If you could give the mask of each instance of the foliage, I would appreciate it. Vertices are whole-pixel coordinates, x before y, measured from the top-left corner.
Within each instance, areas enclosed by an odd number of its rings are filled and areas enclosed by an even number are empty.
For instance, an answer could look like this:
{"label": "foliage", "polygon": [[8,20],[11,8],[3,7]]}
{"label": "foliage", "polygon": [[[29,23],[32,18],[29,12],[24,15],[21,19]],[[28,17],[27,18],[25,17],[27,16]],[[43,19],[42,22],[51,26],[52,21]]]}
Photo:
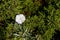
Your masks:
{"label": "foliage", "polygon": [[[55,31],[55,30],[59,30],[60,28],[60,0],[44,0],[46,1],[42,0],[0,0],[0,40],[51,40],[53,35],[54,35]],[[21,25],[17,24],[15,21],[15,16],[18,14],[24,14],[26,17],[26,21]],[[16,34],[18,35],[15,35]]]}

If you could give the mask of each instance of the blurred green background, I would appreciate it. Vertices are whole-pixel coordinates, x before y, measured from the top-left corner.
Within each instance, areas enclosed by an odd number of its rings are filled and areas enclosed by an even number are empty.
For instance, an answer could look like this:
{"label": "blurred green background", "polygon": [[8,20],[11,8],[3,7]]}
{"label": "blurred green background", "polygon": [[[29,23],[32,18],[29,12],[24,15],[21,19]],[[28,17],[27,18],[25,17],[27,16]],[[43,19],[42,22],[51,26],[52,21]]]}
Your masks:
{"label": "blurred green background", "polygon": [[[60,40],[58,39],[53,39],[54,33],[56,33],[56,31],[54,30],[56,30],[60,31],[60,0],[0,0],[0,40]],[[18,14],[24,14],[26,18],[25,22],[21,25],[18,25],[15,21],[15,16]],[[18,34],[16,35],[15,35],[13,34]],[[19,35],[20,36],[16,36],[18,35]],[[21,26],[21,30],[20,28]]]}

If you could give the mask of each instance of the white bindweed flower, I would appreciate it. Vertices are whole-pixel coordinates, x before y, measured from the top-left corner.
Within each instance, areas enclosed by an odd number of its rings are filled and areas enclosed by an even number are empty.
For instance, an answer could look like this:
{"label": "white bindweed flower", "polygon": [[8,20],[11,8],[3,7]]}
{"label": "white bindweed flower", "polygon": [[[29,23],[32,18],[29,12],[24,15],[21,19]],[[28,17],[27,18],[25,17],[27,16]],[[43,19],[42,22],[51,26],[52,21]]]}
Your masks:
{"label": "white bindweed flower", "polygon": [[20,15],[16,15],[15,21],[19,24],[22,24],[25,20],[25,16],[22,14],[18,14]]}

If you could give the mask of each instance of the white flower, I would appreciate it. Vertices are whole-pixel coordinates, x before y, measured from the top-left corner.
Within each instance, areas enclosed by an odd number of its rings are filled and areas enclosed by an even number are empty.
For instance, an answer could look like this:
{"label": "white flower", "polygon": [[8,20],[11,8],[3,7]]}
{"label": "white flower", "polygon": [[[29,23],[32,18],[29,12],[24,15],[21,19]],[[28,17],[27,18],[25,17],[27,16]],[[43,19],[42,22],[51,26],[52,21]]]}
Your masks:
{"label": "white flower", "polygon": [[16,15],[15,21],[19,24],[22,24],[25,20],[25,16],[22,14],[18,14],[20,15]]}

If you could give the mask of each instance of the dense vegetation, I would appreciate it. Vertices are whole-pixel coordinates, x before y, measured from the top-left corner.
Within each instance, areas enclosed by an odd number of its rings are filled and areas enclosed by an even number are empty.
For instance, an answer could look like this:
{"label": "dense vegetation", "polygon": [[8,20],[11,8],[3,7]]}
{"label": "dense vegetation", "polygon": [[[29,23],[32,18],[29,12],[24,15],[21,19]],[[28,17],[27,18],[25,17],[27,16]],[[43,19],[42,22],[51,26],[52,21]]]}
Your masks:
{"label": "dense vegetation", "polygon": [[[56,34],[55,30],[59,30],[60,32],[60,0],[0,0],[0,40],[25,40],[23,39],[28,40],[50,40],[54,38],[52,38],[54,34],[55,32]],[[15,16],[18,14],[24,14],[26,18],[25,22],[21,25],[17,24],[15,21]],[[15,35],[13,34],[18,34],[16,35]],[[16,36],[18,35],[19,35],[20,36]]]}

